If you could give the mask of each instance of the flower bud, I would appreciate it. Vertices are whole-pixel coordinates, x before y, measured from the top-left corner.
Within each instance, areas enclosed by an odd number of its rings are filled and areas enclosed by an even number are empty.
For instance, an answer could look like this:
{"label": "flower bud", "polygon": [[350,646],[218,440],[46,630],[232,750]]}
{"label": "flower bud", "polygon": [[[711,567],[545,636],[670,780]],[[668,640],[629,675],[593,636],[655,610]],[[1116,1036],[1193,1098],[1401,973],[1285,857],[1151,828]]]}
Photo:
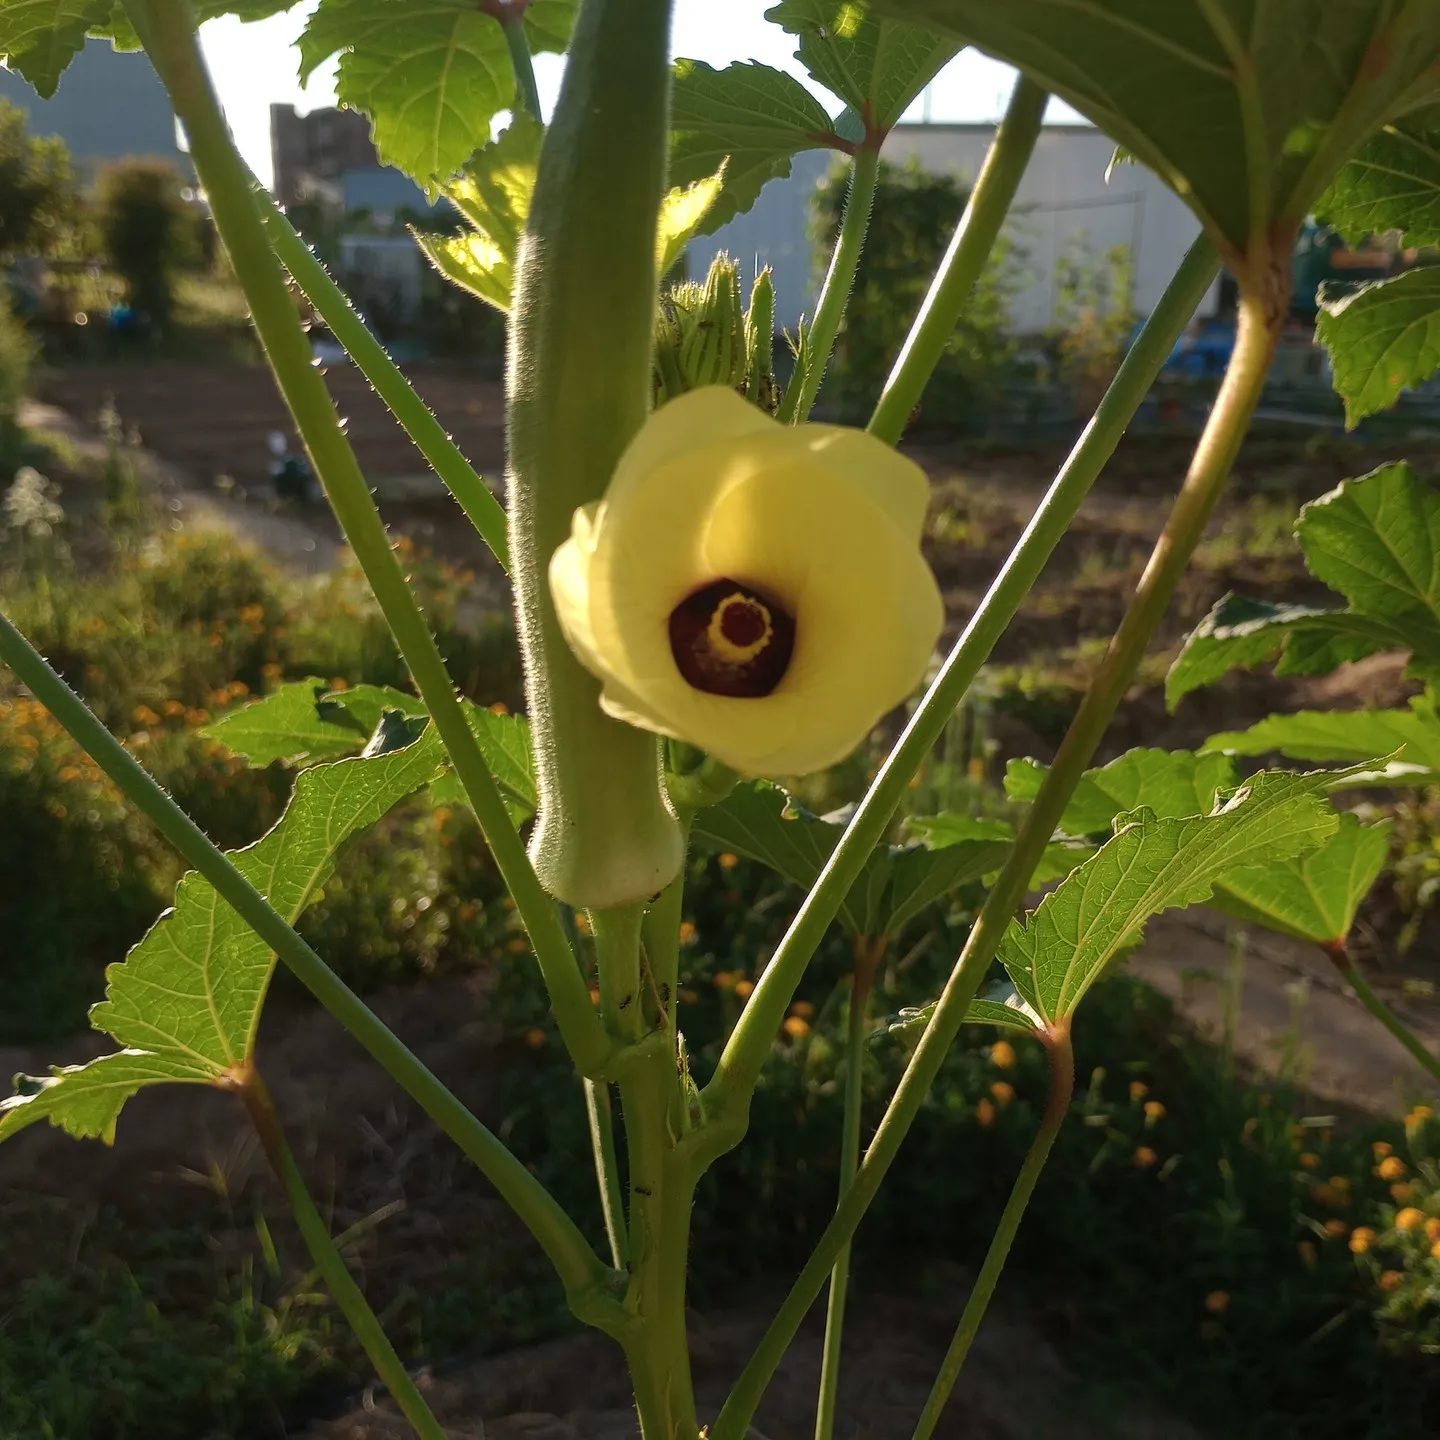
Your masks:
{"label": "flower bud", "polygon": [[656,329],[656,375],[657,403],[712,384],[735,388],[745,383],[749,356],[745,317],[740,301],[738,264],[723,251],[715,257],[703,285],[687,282],[673,288],[661,303]]}

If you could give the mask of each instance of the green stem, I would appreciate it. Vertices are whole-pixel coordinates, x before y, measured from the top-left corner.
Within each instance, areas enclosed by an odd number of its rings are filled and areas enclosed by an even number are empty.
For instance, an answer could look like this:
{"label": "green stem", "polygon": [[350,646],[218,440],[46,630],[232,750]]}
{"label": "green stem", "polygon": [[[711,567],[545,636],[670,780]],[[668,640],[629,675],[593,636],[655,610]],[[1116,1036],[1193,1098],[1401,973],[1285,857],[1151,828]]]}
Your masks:
{"label": "green stem", "polygon": [[512,17],[501,21],[516,77],[517,95],[521,108],[543,124],[544,118],[522,11],[517,14],[510,12]]}
{"label": "green stem", "polygon": [[[864,1054],[874,976],[886,945],[885,937],[861,937],[855,941],[855,963],[848,1023],[840,1179],[841,1195],[848,1188],[859,1167],[862,1131]],[[831,1274],[814,1440],[832,1440],[842,1363],[843,1335],[852,1246],[849,1242],[841,1250]]]}
{"label": "green stem", "polygon": [[650,899],[674,879],[683,857],[678,824],[662,794],[656,737],[611,719],[599,708],[600,683],[581,666],[561,632],[546,579],[551,558],[570,533],[574,511],[601,499],[623,451],[645,420],[649,407],[657,284],[655,236],[668,156],[670,0],[588,0],[582,5],[554,117],[544,140],[517,276],[510,331],[508,425],[510,534],[540,801],[531,852],[546,888],[578,909],[609,909]]}
{"label": "green stem", "polygon": [[[1239,327],[1231,364],[1177,500],[1121,624],[1029,812],[888,1107],[855,1180],[725,1406],[715,1430],[715,1440],[733,1440],[745,1430],[776,1366],[823,1285],[834,1260],[863,1217],[930,1089],[975,994],[996,953],[1065,808],[1132,681],[1141,659],[1218,501],[1263,390],[1283,318],[1266,303],[1248,295],[1242,298]],[[760,986],[746,1011],[754,1009]],[[778,968],[774,959],[766,978]]]}
{"label": "green stem", "polygon": [[252,190],[273,249],[291,277],[461,507],[502,566],[509,568],[505,510],[368,327],[323,265],[264,188],[252,179]]}
{"label": "green stem", "polygon": [[983,1320],[1037,1182],[1071,1107],[1075,1070],[1073,1048],[1067,1028],[1044,1035],[1050,1066],[1050,1093],[1041,1124],[1014,1185],[953,1338],[915,1430],[912,1440],[928,1440],[935,1430]]}
{"label": "green stem", "polygon": [[388,1390],[421,1440],[446,1440],[446,1434],[421,1395],[360,1288],[352,1276],[306,1186],[262,1077],[253,1070],[239,1087],[240,1096],[273,1169],[284,1190],[307,1250],[335,1301]]}
{"label": "green stem", "polygon": [[852,291],[872,213],[879,172],[880,158],[878,141],[864,143],[855,155],[846,205],[829,268],[796,368],[784,393],[777,418],[787,424],[805,422],[810,412],[828,366],[832,350]]}
{"label": "green stem", "polygon": [[970,196],[962,218],[914,324],[890,374],[868,428],[871,433],[893,445],[900,439],[954,333],[958,322],[989,259],[1041,133],[1048,93],[1022,74],[1016,83],[1009,105]]}
{"label": "green stem", "polygon": [[589,1127],[603,1218],[610,1246],[613,1266],[618,1270],[627,1270],[629,1262],[628,1232],[616,1150],[609,1086],[608,1082],[583,1077]]}
{"label": "green stem", "polygon": [[4,616],[0,614],[0,658],[13,669],[23,683],[182,856],[253,929],[324,1006],[481,1170],[540,1242],[570,1292],[573,1309],[608,1317],[600,1328],[613,1328],[620,1318],[604,1287],[610,1276],[577,1227],[533,1174],[458,1100],[321,959],[105,727]]}
{"label": "green stem", "polygon": [[229,132],[198,45],[194,15],[187,0],[125,0],[128,11],[185,127],[193,162],[271,367],[331,504],[439,733],[533,944],[564,1040],[582,1074],[603,1071],[611,1049],[552,905],[538,881],[463,710],[436,643],[405,576],[320,373],[313,364],[310,346],[253,201],[248,172]]}
{"label": "green stem", "polygon": [[714,1156],[733,1146],[743,1137],[751,1094],[805,968],[876,845],[880,844],[907,787],[942,734],[958,704],[1029,593],[1166,361],[1219,269],[1214,247],[1202,237],[1193,247],[1133,346],[1092,420],[988,592],[852,818],[844,836],[780,944],[731,1035],[705,1094],[706,1129],[700,1138]]}
{"label": "green stem", "polygon": [[[683,865],[681,871],[646,911],[642,932],[642,940],[653,999],[647,994],[659,1025],[672,1031],[679,984],[680,927],[682,923],[686,876]],[[682,836],[687,845],[693,813],[680,808]]]}
{"label": "green stem", "polygon": [[1391,1034],[1426,1071],[1433,1078],[1440,1082],[1440,1058],[1433,1054],[1375,992],[1365,978],[1359,966],[1352,961],[1343,941],[1325,948],[1362,1004]]}

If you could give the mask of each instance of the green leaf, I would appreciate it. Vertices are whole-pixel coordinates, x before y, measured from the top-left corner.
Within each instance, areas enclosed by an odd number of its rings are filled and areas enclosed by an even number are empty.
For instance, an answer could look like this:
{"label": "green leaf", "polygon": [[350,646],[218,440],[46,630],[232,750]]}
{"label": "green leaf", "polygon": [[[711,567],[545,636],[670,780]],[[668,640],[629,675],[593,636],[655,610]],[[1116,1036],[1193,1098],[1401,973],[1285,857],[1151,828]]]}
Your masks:
{"label": "green leaf", "polygon": [[87,33],[107,18],[114,0],[7,0],[0,8],[0,53],[9,68],[19,72],[44,99],[54,95],[64,70],[84,45]]}
{"label": "green leaf", "polygon": [[[1236,785],[1238,778],[1232,763],[1223,755],[1136,748],[1103,767],[1085,772],[1060,822],[1060,830],[1074,836],[1108,834],[1117,815],[1145,807],[1161,819],[1211,814],[1218,792]],[[1031,760],[1012,760],[1007,767],[1005,786],[1010,798],[1031,803],[1037,796],[1049,768]]]}
{"label": "green leaf", "polygon": [[1406,648],[1406,637],[1385,623],[1338,609],[1324,609],[1295,605],[1276,605],[1231,594],[1225,596],[1190,636],[1166,677],[1166,700],[1172,712],[1186,694],[1213,683],[1234,668],[1253,668],[1278,657],[1277,675],[1327,674],[1345,661],[1360,659],[1381,649]]}
{"label": "green leaf", "polygon": [[1008,839],[977,837],[955,839],[945,844],[907,847],[892,851],[890,890],[884,901],[884,930],[894,934],[925,908],[961,886],[978,881],[999,869],[1010,849]]}
{"label": "green leaf", "polygon": [[1347,597],[1352,613],[1383,621],[1404,636],[1411,649],[1426,660],[1440,659],[1440,492],[1420,481],[1408,464],[1385,465],[1360,479],[1344,481],[1334,492],[1302,508],[1297,530],[1311,573]]}
{"label": "green leaf", "polygon": [[[57,1072],[41,1088],[29,1087],[0,1105],[0,1141],[42,1118],[75,1133],[113,1139],[115,1120],[124,1101],[142,1086],[166,1082],[221,1085],[251,1057],[258,1023],[275,962],[273,953],[202,877],[192,872],[180,881],[173,905],[122,962],[107,970],[107,998],[91,1011],[91,1023],[125,1048],[86,1065]],[[261,840],[229,857],[284,918],[293,922],[310,903],[333,870],[341,845],[441,772],[446,761],[438,740],[428,728],[420,740],[404,749],[317,766],[300,774],[284,815]]]}
{"label": "green leaf", "polygon": [[690,184],[674,187],[663,197],[659,217],[659,230],[657,252],[657,269],[660,276],[665,277],[680,259],[689,243],[700,233],[708,233],[715,228],[710,218],[724,193],[728,162],[723,162],[714,174]]}
{"label": "green leaf", "polygon": [[373,735],[386,712],[394,712],[411,719],[426,716],[429,712],[422,700],[391,687],[361,684],[341,690],[327,690],[320,703],[326,707],[336,707],[350,717],[354,724],[368,736]]}
{"label": "green leaf", "polygon": [[751,209],[766,182],[789,175],[796,153],[839,144],[829,115],[811,93],[790,75],[758,63],[735,63],[719,71],[700,61],[682,59],[675,62],[672,101],[671,181],[683,186],[701,182],[725,167],[724,187],[695,233],[711,233],[737,215]]}
{"label": "green leaf", "polygon": [[[935,850],[964,843],[1007,841],[1014,839],[1014,827],[1006,821],[979,819],[951,812],[943,812],[930,816],[910,816],[906,822],[908,832]],[[1095,846],[1065,838],[1049,844],[1031,880],[1032,886],[1041,887],[1068,874],[1094,853]]]}
{"label": "green leaf", "polygon": [[1389,855],[1391,823],[1364,826],[1356,815],[1345,814],[1335,835],[1319,848],[1299,857],[1228,876],[1217,885],[1210,903],[1233,916],[1320,945],[1342,944],[1348,937],[1360,905],[1372,889]]}
{"label": "green leaf", "polygon": [[369,114],[379,155],[428,187],[452,177],[490,136],[492,118],[513,103],[516,78],[500,23],[464,0],[322,0],[300,40],[302,83],[324,59],[340,52],[336,95],[342,103]]}
{"label": "green leaf", "polygon": [[927,27],[886,19],[856,0],[784,0],[766,12],[766,18],[800,39],[797,56],[813,77],[882,131],[889,131],[942,67],[957,54],[962,45]]}
{"label": "green leaf", "polygon": [[1249,756],[1278,753],[1292,759],[1315,762],[1354,762],[1398,755],[1397,762],[1385,768],[1383,783],[1430,784],[1440,777],[1440,720],[1430,703],[1417,699],[1409,710],[1352,711],[1311,711],[1272,716],[1244,731],[1215,734],[1206,743],[1206,750]]}
{"label": "green leaf", "polygon": [[562,53],[568,48],[579,9],[579,0],[532,0],[524,15],[524,23],[529,47],[533,53],[549,52]]}
{"label": "green leaf", "polygon": [[1323,299],[1316,333],[1332,359],[1335,388],[1344,400],[1350,429],[1367,417],[1393,407],[1403,392],[1429,381],[1440,368],[1440,268],[1425,267],[1365,286],[1337,300]]}
{"label": "green leaf", "polygon": [[1428,100],[1437,90],[1432,68],[1440,54],[1440,7],[1392,0],[883,0],[879,8],[913,21],[935,25],[1019,67],[1086,115],[1184,197],[1231,254],[1243,257],[1257,236],[1272,236],[1276,224],[1299,225],[1342,167],[1380,127]]}
{"label": "green leaf", "polygon": [[[293,0],[190,0],[198,24],[226,15],[232,15],[246,23],[264,19],[293,7]],[[138,51],[143,47],[122,3],[116,3],[107,20],[91,29],[90,34],[111,38],[115,48],[121,51]]]}
{"label": "green leaf", "polygon": [[[1003,981],[991,988],[987,995],[972,1001],[965,1015],[965,1023],[993,1025],[1033,1034],[1044,1030],[1044,1023],[1011,983]],[[905,1007],[886,1027],[888,1034],[901,1033],[925,1028],[933,1015],[937,1001],[921,1007]]]}
{"label": "green leaf", "polygon": [[1354,246],[1362,245],[1369,236],[1395,230],[1403,231],[1406,246],[1423,247],[1440,243],[1440,135],[1404,125],[1389,127],[1373,137],[1341,171],[1317,206],[1317,218],[1340,232]]}
{"label": "green leaf", "polygon": [[1333,777],[1324,773],[1304,776],[1275,772],[1256,775],[1211,815],[1165,820],[1144,809],[1126,818],[1114,837],[1044,899],[1034,912],[1009,927],[999,955],[1021,995],[1047,1023],[1069,1017],[1111,960],[1140,941],[1146,922],[1160,912],[1205,901],[1221,877],[1243,868],[1286,860],[1324,843],[1338,828],[1338,818],[1322,796]]}
{"label": "green leaf", "polygon": [[539,803],[530,725],[526,717],[495,713],[466,701],[463,708],[486,761],[499,787],[513,822],[518,826],[534,814]]}
{"label": "green leaf", "polygon": [[262,767],[276,761],[307,764],[354,753],[362,749],[375,729],[329,694],[329,683],[315,678],[284,685],[265,698],[232,711],[206,726],[200,733],[225,745],[254,767]]}

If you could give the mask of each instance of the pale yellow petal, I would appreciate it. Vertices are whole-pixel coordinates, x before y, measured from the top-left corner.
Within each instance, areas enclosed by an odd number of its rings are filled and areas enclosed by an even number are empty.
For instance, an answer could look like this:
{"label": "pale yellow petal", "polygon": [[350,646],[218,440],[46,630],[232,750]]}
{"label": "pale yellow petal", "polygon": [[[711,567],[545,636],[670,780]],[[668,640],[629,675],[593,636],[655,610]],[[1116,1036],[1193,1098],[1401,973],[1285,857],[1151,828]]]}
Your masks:
{"label": "pale yellow petal", "polygon": [[864,491],[876,505],[885,511],[906,538],[917,541],[921,536],[930,496],[930,483],[922,467],[863,430],[829,425],[807,425],[799,432],[805,437],[810,457],[836,475],[842,476]]}

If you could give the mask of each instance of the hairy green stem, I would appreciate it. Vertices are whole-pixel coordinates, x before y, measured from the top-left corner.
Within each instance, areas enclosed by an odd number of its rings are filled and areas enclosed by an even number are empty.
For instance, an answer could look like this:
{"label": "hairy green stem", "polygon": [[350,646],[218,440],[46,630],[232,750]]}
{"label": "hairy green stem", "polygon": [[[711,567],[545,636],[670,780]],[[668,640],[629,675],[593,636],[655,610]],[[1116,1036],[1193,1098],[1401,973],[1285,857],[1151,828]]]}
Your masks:
{"label": "hairy green stem", "polygon": [[254,203],[247,171],[228,129],[198,45],[194,14],[187,0],[125,0],[128,11],[185,127],[192,159],[266,355],[336,515],[433,720],[532,941],[565,1043],[582,1073],[600,1074],[609,1060],[610,1046],[551,902],[542,889],[463,710],[436,643],[405,576],[320,373],[313,364],[309,343]]}
{"label": "hairy green stem", "polygon": [[252,1071],[239,1086],[239,1094],[272,1167],[286,1195],[307,1250],[336,1303],[394,1400],[421,1440],[446,1440],[446,1433],[433,1414],[386,1335],[381,1324],[349,1270],[311,1196],[298,1167],[266,1085],[258,1072]]}
{"label": "hairy green stem", "polygon": [[774,1370],[825,1282],[826,1275],[868,1208],[930,1089],[1060,819],[1126,691],[1221,494],[1264,388],[1283,317],[1262,299],[1245,296],[1231,365],[1173,509],[1124,617],[972,931],[890,1103],[855,1180],[722,1411],[714,1440],[734,1440],[747,1426]]}
{"label": "hairy green stem", "polygon": [[1343,941],[1324,947],[1362,1004],[1428,1073],[1433,1078],[1440,1082],[1440,1059],[1427,1048],[1413,1032],[1375,992],[1359,967],[1351,958]]}
{"label": "hairy green stem", "polygon": [[855,154],[845,209],[828,272],[794,372],[786,388],[777,417],[783,423],[802,423],[808,418],[828,365],[853,287],[871,217],[879,174],[880,158],[877,138],[862,145]]}
{"label": "hairy green stem", "polygon": [[579,909],[609,909],[648,900],[675,878],[683,857],[679,826],[661,791],[659,743],[654,736],[609,718],[599,706],[600,685],[572,653],[560,629],[547,579],[551,558],[570,533],[574,511],[601,499],[624,449],[644,422],[649,408],[657,285],[655,236],[668,156],[670,0],[589,0],[582,6],[553,121],[546,133],[517,271],[507,376],[511,550],[538,778],[539,808],[530,852],[549,892]]}
{"label": "hairy green stem", "polygon": [[517,96],[520,108],[542,123],[544,119],[522,12],[501,21],[516,78]]}
{"label": "hairy green stem", "polygon": [[628,1234],[615,1140],[609,1083],[584,1077],[583,1081],[592,1149],[603,1216],[613,1264],[617,1270],[625,1270],[629,1264]]}
{"label": "hairy green stem", "polygon": [[1203,237],[1197,241],[1143,329],[1094,416],[852,818],[841,841],[782,940],[728,1040],[714,1076],[705,1091],[706,1128],[697,1140],[712,1156],[734,1146],[743,1137],[753,1088],[803,972],[849,891],[884,834],[908,786],[947,725],[959,703],[1035,583],[1217,274],[1218,260],[1212,245]]}
{"label": "hairy green stem", "polygon": [[990,257],[1041,132],[1048,93],[1022,74],[1017,80],[1008,107],[970,196],[964,214],[885,386],[867,429],[891,445],[899,441],[954,333],[959,320]]}
{"label": "hairy green stem", "polygon": [[180,854],[254,930],[325,1007],[479,1168],[540,1242],[566,1286],[577,1314],[606,1317],[600,1328],[616,1329],[623,1319],[605,1287],[611,1277],[582,1234],[536,1177],[456,1098],[327,965],[105,727],[5,617],[0,614],[0,658]]}
{"label": "hairy green stem", "polygon": [[913,1440],[930,1440],[957,1381],[982,1322],[1035,1187],[1069,1112],[1074,1090],[1075,1062],[1068,1026],[1044,1036],[1050,1068],[1050,1093],[1040,1126],[1013,1187],[952,1340],[914,1432]]}
{"label": "hairy green stem", "polygon": [[265,189],[252,179],[252,191],[272,246],[291,277],[461,507],[502,566],[509,568],[505,510],[354,308],[321,262]]}
{"label": "hairy green stem", "polygon": [[[861,937],[854,942],[855,963],[848,1017],[842,1140],[839,1176],[842,1195],[859,1168],[862,1134],[864,1053],[874,976],[887,943],[885,937]],[[847,1242],[837,1258],[830,1279],[814,1440],[832,1440],[842,1362],[844,1324],[850,1273],[851,1245]]]}

